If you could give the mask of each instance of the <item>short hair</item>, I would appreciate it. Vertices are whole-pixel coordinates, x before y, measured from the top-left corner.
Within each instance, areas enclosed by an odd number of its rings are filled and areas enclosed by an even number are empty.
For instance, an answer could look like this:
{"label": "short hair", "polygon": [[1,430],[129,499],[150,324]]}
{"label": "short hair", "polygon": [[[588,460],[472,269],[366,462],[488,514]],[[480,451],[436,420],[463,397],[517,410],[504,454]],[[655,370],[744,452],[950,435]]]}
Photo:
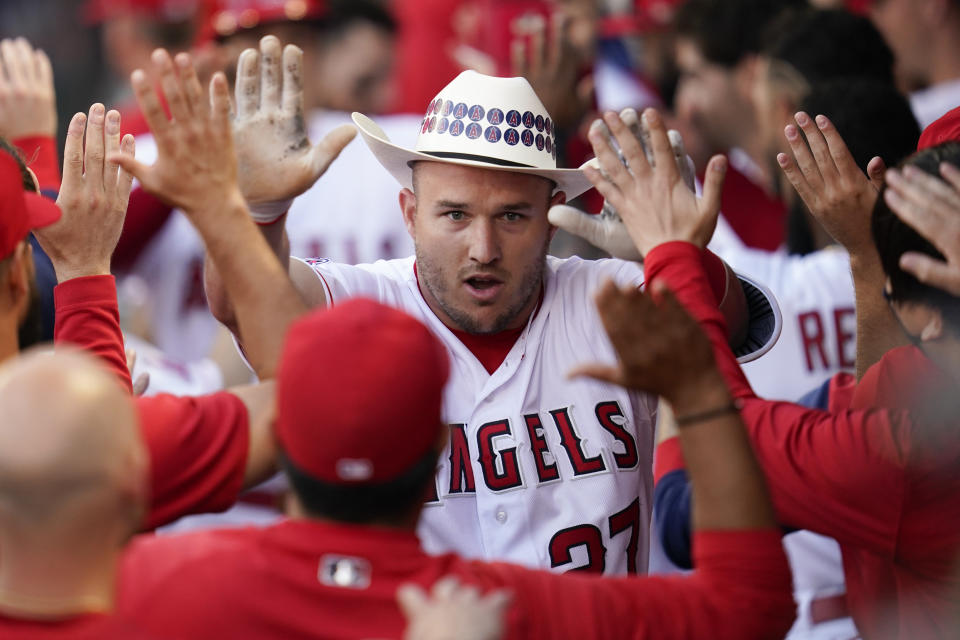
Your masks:
{"label": "short hair", "polygon": [[[945,259],[942,253],[934,247],[932,243],[903,221],[888,207],[883,196],[886,190],[885,185],[874,207],[871,224],[872,234],[884,272],[890,281],[890,298],[897,301],[925,303],[940,310],[947,325],[955,332],[960,331],[960,299],[939,288],[923,283],[900,267],[899,262],[902,255],[908,252],[917,252],[939,260]],[[902,162],[899,166],[913,166],[941,180],[938,167],[944,162],[960,166],[960,142],[947,142],[917,152]]]}
{"label": "short hair", "polygon": [[894,55],[880,33],[867,17],[855,15],[845,10],[820,10],[809,7],[796,7],[782,12],[765,28],[762,38],[762,53],[772,60],[789,64],[810,86],[841,77],[867,77],[890,83],[894,82]]}
{"label": "short hair", "polygon": [[679,36],[691,39],[709,62],[733,68],[746,55],[759,52],[761,47],[761,34],[768,24],[786,8],[805,4],[805,0],[689,0],[683,4],[675,15],[674,26],[675,33]]}
{"label": "short hair", "polygon": [[429,483],[434,482],[438,452],[432,449],[400,476],[386,483],[356,485],[328,483],[318,480],[299,468],[286,456],[281,454],[281,467],[285,470],[295,494],[308,515],[353,524],[367,524],[373,522],[397,522],[410,514],[426,500]]}
{"label": "short hair", "polygon": [[[826,115],[841,135],[856,163],[863,171],[874,156],[880,156],[887,166],[894,166],[915,150],[920,130],[908,100],[892,84],[869,78],[848,78],[828,81],[814,86],[800,102],[797,108],[814,116],[820,114]],[[787,249],[790,254],[806,255],[816,249],[804,206],[797,200],[788,212],[787,231]]]}
{"label": "short hair", "polygon": [[20,171],[22,184],[25,191],[36,193],[37,189],[34,179],[27,167],[26,161],[20,149],[14,146],[6,139],[0,136],[0,150],[7,152],[16,162]]}

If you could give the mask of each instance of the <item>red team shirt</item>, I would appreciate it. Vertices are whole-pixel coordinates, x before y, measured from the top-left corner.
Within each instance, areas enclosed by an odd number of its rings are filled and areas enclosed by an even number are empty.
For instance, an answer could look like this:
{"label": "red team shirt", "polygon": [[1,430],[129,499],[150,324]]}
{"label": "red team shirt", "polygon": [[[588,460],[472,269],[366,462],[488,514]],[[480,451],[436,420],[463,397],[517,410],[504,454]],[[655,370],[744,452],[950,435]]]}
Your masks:
{"label": "red team shirt", "polygon": [[[960,398],[948,378],[915,348],[895,349],[870,369],[854,393],[846,395],[858,409],[826,413],[792,404],[762,400],[754,395],[723,340],[724,323],[714,308],[705,303],[708,288],[699,265],[699,249],[686,243],[670,243],[651,252],[645,261],[648,278],[664,277],[710,335],[718,362],[733,393],[743,404],[741,413],[766,476],[779,522],[834,537],[841,547],[851,613],[864,637],[934,638],[954,636],[960,583],[955,564],[960,545],[960,441],[955,424]],[[657,462],[657,477],[683,465],[676,439],[661,446]]]}

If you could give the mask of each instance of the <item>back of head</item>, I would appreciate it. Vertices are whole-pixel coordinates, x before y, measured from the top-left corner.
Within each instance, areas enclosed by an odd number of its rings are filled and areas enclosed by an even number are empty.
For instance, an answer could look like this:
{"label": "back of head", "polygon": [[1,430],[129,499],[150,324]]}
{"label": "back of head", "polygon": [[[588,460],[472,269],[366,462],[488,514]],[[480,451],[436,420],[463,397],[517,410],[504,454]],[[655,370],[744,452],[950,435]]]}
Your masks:
{"label": "back of head", "polygon": [[746,55],[759,52],[761,47],[761,34],[768,24],[787,8],[805,4],[804,0],[689,0],[675,13],[674,26],[677,35],[692,40],[709,62],[729,67],[735,65]]}
{"label": "back of head", "polygon": [[810,87],[836,78],[869,78],[890,83],[894,81],[893,71],[894,59],[892,52],[879,32],[868,18],[842,10],[819,10],[808,7],[790,9],[780,14],[764,31],[762,53],[775,63],[788,64]]}
{"label": "back of head", "polygon": [[[872,222],[872,233],[884,271],[890,282],[890,298],[895,301],[924,303],[938,309],[942,312],[945,325],[951,328],[954,335],[960,334],[960,299],[938,288],[922,283],[911,274],[900,268],[899,262],[902,255],[907,252],[919,253],[944,261],[944,256],[925,238],[895,215],[887,205],[883,196],[885,188],[881,192],[873,211]],[[913,166],[940,180],[939,165],[945,162],[960,167],[960,142],[947,142],[917,152],[902,162],[901,166]]]}
{"label": "back of head", "polygon": [[369,300],[355,299],[326,310],[314,312],[295,323],[288,333],[278,371],[276,433],[295,494],[308,515],[349,522],[402,522],[418,509],[435,474],[437,450],[447,431],[441,420],[442,397],[449,367],[445,348],[426,326],[403,312]]}
{"label": "back of head", "polygon": [[34,531],[67,530],[107,519],[125,522],[131,534],[140,515],[145,491],[146,455],[139,433],[132,401],[92,356],[71,352],[52,354],[33,352],[9,361],[0,368],[0,403],[4,417],[0,425],[0,529],[9,535],[28,535]]}

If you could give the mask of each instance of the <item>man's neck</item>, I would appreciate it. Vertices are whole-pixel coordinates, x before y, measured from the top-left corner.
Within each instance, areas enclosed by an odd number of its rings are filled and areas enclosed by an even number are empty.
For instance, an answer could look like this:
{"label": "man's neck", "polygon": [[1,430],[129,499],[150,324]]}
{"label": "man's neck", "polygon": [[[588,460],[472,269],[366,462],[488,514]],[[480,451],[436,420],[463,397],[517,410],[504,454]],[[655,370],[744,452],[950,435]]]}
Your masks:
{"label": "man's neck", "polygon": [[19,342],[16,318],[1,317],[0,320],[0,363],[19,354]]}

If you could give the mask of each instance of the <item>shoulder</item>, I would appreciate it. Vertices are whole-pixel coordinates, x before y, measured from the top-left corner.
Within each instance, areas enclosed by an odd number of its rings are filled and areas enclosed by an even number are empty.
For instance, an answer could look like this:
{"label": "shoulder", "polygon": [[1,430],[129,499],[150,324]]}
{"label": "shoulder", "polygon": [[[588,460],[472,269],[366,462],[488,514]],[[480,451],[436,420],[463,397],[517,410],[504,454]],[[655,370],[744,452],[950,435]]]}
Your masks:
{"label": "shoulder", "polygon": [[359,296],[372,298],[385,303],[395,303],[407,293],[416,289],[409,284],[415,281],[414,270],[415,257],[410,257],[391,260],[381,260],[368,264],[350,265],[334,262],[321,258],[302,260],[322,282],[328,300],[335,304],[339,301]]}
{"label": "shoulder", "polygon": [[550,277],[554,278],[559,287],[566,287],[589,286],[592,290],[610,278],[621,285],[634,284],[640,286],[643,282],[643,268],[639,263],[611,258],[607,259],[587,260],[577,257],[563,259],[547,256],[547,269]]}

